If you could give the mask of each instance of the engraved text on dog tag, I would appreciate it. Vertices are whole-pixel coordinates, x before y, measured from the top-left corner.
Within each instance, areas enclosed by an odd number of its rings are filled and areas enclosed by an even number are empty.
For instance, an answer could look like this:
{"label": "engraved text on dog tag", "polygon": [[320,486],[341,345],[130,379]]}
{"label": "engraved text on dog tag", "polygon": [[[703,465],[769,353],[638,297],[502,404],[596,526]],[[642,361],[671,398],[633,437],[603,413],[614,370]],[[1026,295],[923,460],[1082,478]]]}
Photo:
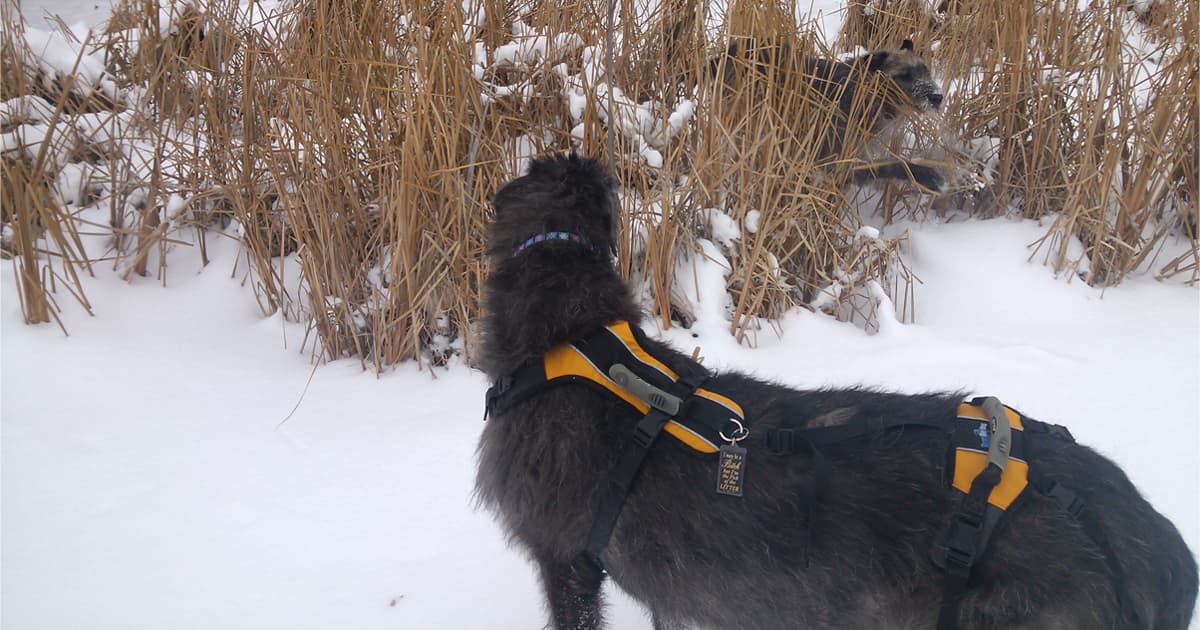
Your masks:
{"label": "engraved text on dog tag", "polygon": [[738,446],[734,443],[722,445],[719,450],[717,489],[717,493],[732,496],[742,497],[746,458],[746,449]]}

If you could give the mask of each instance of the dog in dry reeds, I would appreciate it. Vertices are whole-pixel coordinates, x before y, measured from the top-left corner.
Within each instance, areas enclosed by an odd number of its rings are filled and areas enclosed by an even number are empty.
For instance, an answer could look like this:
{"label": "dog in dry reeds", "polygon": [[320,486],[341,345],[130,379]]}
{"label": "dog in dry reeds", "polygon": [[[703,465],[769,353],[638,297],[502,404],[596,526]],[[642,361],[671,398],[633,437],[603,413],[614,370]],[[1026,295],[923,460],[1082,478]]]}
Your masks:
{"label": "dog in dry reeds", "polygon": [[[480,503],[495,514],[511,542],[527,553],[538,569],[555,629],[603,628],[602,583],[606,575],[653,614],[655,627],[886,629],[933,629],[944,599],[944,575],[933,555],[954,506],[954,492],[945,480],[947,435],[917,427],[866,433],[822,448],[785,455],[758,443],[749,443],[744,494],[737,498],[714,493],[715,456],[698,454],[675,440],[661,437],[651,443],[599,559],[585,554],[597,511],[615,468],[632,446],[642,414],[620,399],[586,384],[572,382],[542,389],[492,413],[479,442],[476,492]],[[1037,444],[1038,469],[1078,493],[1085,519],[1036,492],[1010,513],[966,583],[953,622],[958,628],[1009,629],[1187,628],[1197,593],[1196,561],[1173,525],[1149,505],[1114,462],[1065,438]],[[596,162],[571,156],[536,159],[526,175],[508,183],[494,197],[495,216],[488,235],[480,366],[494,382],[510,377],[554,348],[572,343],[622,319],[635,324],[643,317],[630,290],[613,266],[617,207],[611,177]],[[855,389],[796,390],[735,372],[712,373],[666,344],[646,338],[643,347],[667,366],[739,401],[750,433],[772,426],[840,426],[879,420],[920,422],[954,415],[963,396],[953,393],[906,395]],[[568,234],[570,238],[536,239],[545,233]]]}
{"label": "dog in dry reeds", "polygon": [[[869,150],[873,142],[884,138],[903,115],[939,109],[943,100],[941,88],[933,78],[928,64],[915,50],[912,40],[904,40],[900,48],[880,49],[843,61],[834,59],[805,57],[799,60],[798,67],[801,78],[794,81],[796,88],[807,90],[835,110],[828,124],[818,130],[815,139],[821,159],[841,159],[851,133],[860,132],[867,141],[859,143]],[[759,45],[750,40],[741,42],[734,41],[728,47],[724,56],[713,61],[712,69],[719,73],[727,88],[734,88],[738,82],[737,69],[748,66],[761,75],[784,72],[796,62],[788,45]],[[876,160],[869,156],[859,156],[851,170],[852,177],[858,184],[881,179],[911,181],[931,191],[940,192],[947,190],[946,178],[935,168],[899,159]],[[796,120],[795,127],[807,131],[812,121]]]}

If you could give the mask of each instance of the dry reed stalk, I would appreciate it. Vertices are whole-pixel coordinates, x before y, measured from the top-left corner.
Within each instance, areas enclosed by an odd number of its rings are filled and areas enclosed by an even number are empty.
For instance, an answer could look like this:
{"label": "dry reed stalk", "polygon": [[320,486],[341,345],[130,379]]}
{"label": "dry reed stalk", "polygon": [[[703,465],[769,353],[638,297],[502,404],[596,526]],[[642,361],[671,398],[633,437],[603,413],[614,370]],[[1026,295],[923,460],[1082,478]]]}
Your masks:
{"label": "dry reed stalk", "polygon": [[[907,272],[896,265],[897,277],[883,260],[896,255],[894,247],[881,250],[888,253],[866,267],[855,243],[862,220],[842,192],[859,158],[865,154],[874,122],[869,101],[878,98],[889,86],[866,75],[858,77],[860,86],[846,115],[817,92],[799,65],[803,56],[831,56],[794,18],[795,7],[746,2],[731,4],[725,18],[726,39],[738,42],[743,54],[730,57],[705,88],[710,108],[696,132],[702,139],[692,158],[696,186],[719,181],[726,185],[695,191],[706,205],[715,205],[745,228],[742,239],[727,252],[732,266],[728,285],[735,302],[731,329],[740,340],[759,323],[759,318],[776,318],[797,304],[824,309],[846,319],[871,320],[856,304],[871,279],[890,286],[907,286]],[[833,154],[825,130],[843,127],[848,130]]]}
{"label": "dry reed stalk", "polygon": [[[18,146],[0,158],[0,217],[7,232],[11,231],[11,242],[5,242],[5,258],[14,257],[19,300],[27,323],[45,323],[53,319],[66,334],[54,295],[61,285],[90,315],[91,309],[78,275],[81,269],[91,274],[91,267],[79,234],[77,221],[56,198],[55,183],[61,167],[60,156],[69,154],[73,139],[64,115],[68,109],[77,108],[82,101],[74,91],[71,75],[54,85],[60,89],[49,104],[50,115],[42,122],[44,129],[37,135],[20,126],[12,132]],[[5,90],[4,97],[17,96],[44,98],[52,95],[40,81],[41,77],[29,62],[33,57],[25,42],[19,17],[7,13],[13,9],[6,4],[0,12],[0,20],[11,35],[0,49],[0,86]],[[36,144],[31,138],[40,135]]]}
{"label": "dry reed stalk", "polygon": [[[259,4],[224,0],[182,9],[160,26],[158,1],[129,0],[116,9],[106,37],[110,68],[126,85],[142,87],[134,115],[112,120],[115,134],[137,149],[107,153],[114,248],[129,273],[165,275],[168,251],[188,228],[207,263],[206,236],[236,227],[261,307],[312,325],[324,358],[356,356],[377,370],[411,357],[437,364],[471,348],[468,328],[478,315],[482,242],[490,195],[536,153],[573,149],[611,161],[624,190],[619,266],[645,293],[663,326],[690,323],[687,259],[719,251],[730,299],[730,330],[741,339],[798,304],[873,328],[886,301],[902,320],[913,315],[911,276],[899,257],[900,240],[883,240],[863,223],[925,218],[930,198],[891,183],[865,198],[846,185],[863,155],[944,155],[949,171],[972,162],[989,186],[954,197],[978,213],[1054,217],[1045,252],[1061,270],[1081,265],[1058,240],[1067,235],[1084,243],[1088,282],[1110,284],[1152,259],[1166,235],[1191,221],[1191,250],[1160,267],[1162,276],[1188,272],[1196,280],[1196,45],[1177,34],[1197,21],[1195,3],[1161,0],[1134,20],[1116,10],[1039,0],[933,6],[919,0],[863,0],[852,3],[835,49],[891,47],[910,37],[950,89],[942,120],[916,119],[892,138],[871,138],[870,102],[890,86],[864,75],[848,117],[816,94],[798,61],[804,56],[833,56],[792,2],[665,0],[653,12],[636,0],[612,0],[614,28],[608,32],[608,1],[423,3],[410,0],[297,0],[268,15]],[[5,162],[5,177],[29,207],[20,215],[61,235],[60,255],[73,245],[72,218],[54,208],[38,166]],[[1139,74],[1124,40],[1139,28],[1156,44],[1162,71]],[[116,105],[84,100],[59,85],[59,109],[68,113]],[[834,152],[821,129],[850,129]],[[48,296],[32,273],[22,295]],[[69,280],[82,249],[61,258]],[[0,86],[10,90],[13,65],[5,61]],[[739,42],[739,55],[724,56],[729,42]]]}
{"label": "dry reed stalk", "polygon": [[[1113,285],[1153,256],[1161,239],[1195,208],[1195,198],[1183,192],[1194,154],[1187,130],[1195,104],[1196,45],[1164,25],[1195,24],[1196,7],[1167,0],[1153,4],[1155,17],[1142,19],[1143,29],[1121,7],[1106,5],[1083,6],[1034,0],[984,4],[943,3],[939,12],[922,3],[876,1],[853,5],[842,41],[877,46],[883,33],[912,29],[937,46],[931,64],[953,83],[944,115],[964,141],[989,140],[996,145],[991,183],[975,206],[985,214],[1016,212],[1028,218],[1053,217],[1052,226],[1040,243],[1058,271],[1078,270],[1090,284]],[[1062,236],[1081,239],[1085,258],[1070,258]],[[1161,59],[1161,70],[1147,77],[1139,67],[1144,58]],[[1135,42],[1142,38],[1156,43],[1148,53],[1140,52]],[[1188,236],[1195,252],[1195,234]]]}
{"label": "dry reed stalk", "polygon": [[[325,357],[360,356],[378,369],[421,354],[436,344],[453,344],[461,326],[475,316],[485,199],[504,176],[478,143],[498,136],[483,126],[479,90],[471,69],[474,50],[461,31],[464,14],[395,2],[342,3],[314,2],[298,6],[285,20],[272,56],[245,64],[262,66],[245,76],[265,87],[266,93],[244,102],[244,114],[255,135],[244,138],[251,164],[263,168],[252,176],[268,204],[235,204],[235,213],[248,233],[252,260],[271,306],[283,302],[281,268],[273,260],[295,251],[303,273],[304,313],[313,318]],[[454,348],[440,347],[423,355],[434,363],[443,361]],[[295,246],[278,246],[285,239]]]}
{"label": "dry reed stalk", "polygon": [[42,323],[51,321],[50,297],[42,283],[41,268],[35,242],[40,236],[40,230],[37,220],[40,208],[49,208],[50,204],[46,199],[49,195],[49,184],[43,172],[34,170],[22,160],[4,159],[0,164],[3,168],[4,200],[6,215],[6,222],[13,231],[11,243],[13,254],[17,260],[16,267],[18,293],[26,323]]}

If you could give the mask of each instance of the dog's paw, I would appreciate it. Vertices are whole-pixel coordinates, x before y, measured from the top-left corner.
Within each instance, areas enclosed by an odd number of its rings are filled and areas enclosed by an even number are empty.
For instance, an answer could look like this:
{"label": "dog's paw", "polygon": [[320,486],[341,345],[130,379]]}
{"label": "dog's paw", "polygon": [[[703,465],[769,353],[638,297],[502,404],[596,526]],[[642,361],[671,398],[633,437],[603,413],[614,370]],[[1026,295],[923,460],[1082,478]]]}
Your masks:
{"label": "dog's paw", "polygon": [[982,173],[974,169],[960,165],[956,167],[952,167],[938,171],[938,175],[942,177],[942,187],[939,192],[976,194],[986,190],[988,186],[988,180]]}
{"label": "dog's paw", "polygon": [[932,206],[942,218],[951,212],[964,212],[968,215],[979,215],[990,216],[995,213],[997,202],[994,191],[982,174],[965,169],[961,169],[956,172],[947,189],[933,201]]}

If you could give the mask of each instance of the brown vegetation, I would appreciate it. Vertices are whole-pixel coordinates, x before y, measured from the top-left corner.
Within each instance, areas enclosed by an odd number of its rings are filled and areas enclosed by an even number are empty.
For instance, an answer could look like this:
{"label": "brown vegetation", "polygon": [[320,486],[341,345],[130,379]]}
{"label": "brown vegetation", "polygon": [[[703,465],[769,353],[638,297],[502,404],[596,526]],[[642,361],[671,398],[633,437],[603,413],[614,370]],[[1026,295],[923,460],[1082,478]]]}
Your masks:
{"label": "brown vegetation", "polygon": [[[19,52],[19,29],[7,15],[0,80],[5,98],[30,93],[52,105],[51,138],[37,155],[4,159],[4,221],[15,237],[4,252],[18,257],[22,300],[29,322],[55,315],[52,286],[65,284],[86,305],[76,272],[103,258],[123,273],[164,278],[168,250],[191,241],[206,263],[208,237],[240,235],[261,308],[311,325],[324,358],[356,356],[377,369],[413,357],[439,364],[460,347],[470,351],[469,325],[478,315],[482,239],[491,194],[531,153],[575,148],[611,161],[625,189],[620,268],[649,295],[654,313],[666,326],[692,319],[677,261],[702,254],[696,239],[711,239],[729,266],[727,288],[733,303],[730,330],[739,337],[799,304],[872,326],[882,286],[905,318],[912,318],[911,280],[899,257],[902,241],[878,239],[863,220],[921,219],[959,206],[979,217],[1017,214],[1048,221],[1038,251],[1059,271],[1081,270],[1088,283],[1111,286],[1139,267],[1197,280],[1197,59],[1195,2],[1159,0],[1140,12],[1042,0],[982,3],[869,0],[850,3],[839,39],[825,43],[792,5],[734,0],[718,15],[707,0],[665,0],[652,14],[632,0],[614,0],[611,32],[607,0],[430,2],[298,0],[278,14],[224,0],[176,14],[161,28],[157,1],[127,0],[93,44],[106,54],[108,71],[121,87],[138,89],[129,102],[106,100],[105,91],[39,81]],[[837,159],[822,159],[819,130],[834,124],[831,104],[815,97],[795,65],[799,55],[895,46],[910,37],[946,85],[944,116],[907,121],[889,148],[940,159],[961,187],[938,200],[907,186],[885,184],[864,195],[847,185],[851,163],[873,140],[864,132],[848,137]],[[64,163],[91,161],[108,209],[109,252],[83,252],[78,220],[55,196],[54,184]],[[783,61],[766,72],[732,57],[716,72],[712,64],[732,38]],[[108,137],[137,139],[137,148],[89,137],[69,117],[83,111],[107,113]],[[1190,237],[1191,253],[1149,266],[1165,238]],[[1160,70],[1149,73],[1133,62],[1132,39],[1144,39]],[[712,222],[733,221],[741,237],[721,239]],[[1071,257],[1063,242],[1073,236],[1083,243],[1083,256]]]}

